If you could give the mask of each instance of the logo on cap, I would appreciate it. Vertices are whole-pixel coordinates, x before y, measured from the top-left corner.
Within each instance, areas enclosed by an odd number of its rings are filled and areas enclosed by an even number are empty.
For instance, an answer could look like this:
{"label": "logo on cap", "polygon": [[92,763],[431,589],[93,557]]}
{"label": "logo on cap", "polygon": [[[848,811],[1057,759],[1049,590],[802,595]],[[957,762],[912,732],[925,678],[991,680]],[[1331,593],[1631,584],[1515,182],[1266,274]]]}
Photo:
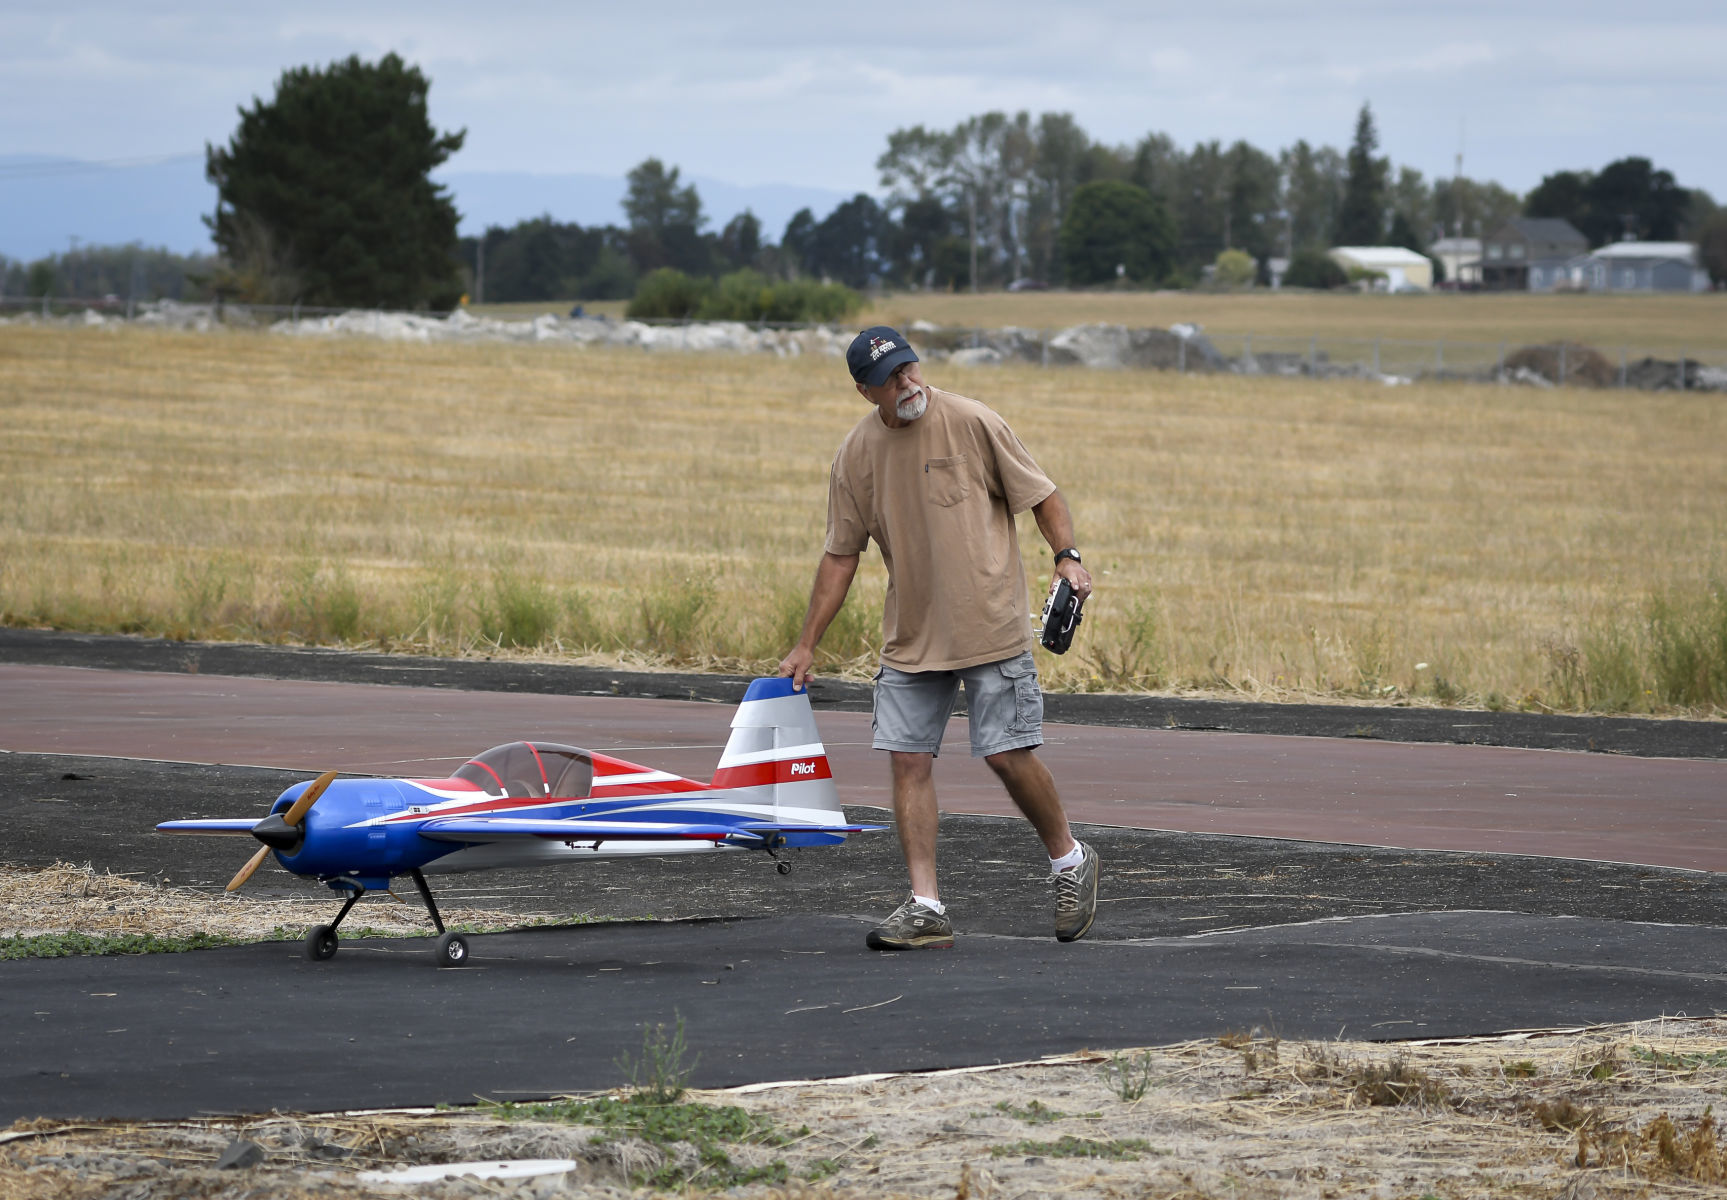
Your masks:
{"label": "logo on cap", "polygon": [[872,362],[879,359],[882,355],[898,348],[895,342],[878,337],[872,337],[870,341],[870,358]]}

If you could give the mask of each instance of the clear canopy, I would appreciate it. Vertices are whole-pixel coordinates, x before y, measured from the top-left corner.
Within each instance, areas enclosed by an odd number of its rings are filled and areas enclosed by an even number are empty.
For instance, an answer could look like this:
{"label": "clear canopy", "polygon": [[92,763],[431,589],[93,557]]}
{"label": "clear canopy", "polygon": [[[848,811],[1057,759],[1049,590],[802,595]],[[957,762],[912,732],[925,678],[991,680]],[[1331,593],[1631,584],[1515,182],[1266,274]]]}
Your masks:
{"label": "clear canopy", "polygon": [[495,747],[472,759],[454,773],[455,777],[474,783],[493,797],[582,799],[589,795],[593,773],[591,757],[583,749],[552,743],[518,741]]}

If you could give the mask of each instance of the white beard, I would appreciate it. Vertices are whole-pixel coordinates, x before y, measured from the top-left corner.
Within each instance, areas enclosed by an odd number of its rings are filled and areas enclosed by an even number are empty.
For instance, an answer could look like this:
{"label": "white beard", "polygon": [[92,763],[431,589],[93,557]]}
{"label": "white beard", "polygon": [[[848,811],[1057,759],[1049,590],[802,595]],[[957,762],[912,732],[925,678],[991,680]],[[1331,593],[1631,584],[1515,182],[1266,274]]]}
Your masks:
{"label": "white beard", "polygon": [[918,388],[911,394],[899,400],[896,405],[896,417],[903,421],[912,421],[918,419],[926,412],[928,405],[928,396],[924,389]]}

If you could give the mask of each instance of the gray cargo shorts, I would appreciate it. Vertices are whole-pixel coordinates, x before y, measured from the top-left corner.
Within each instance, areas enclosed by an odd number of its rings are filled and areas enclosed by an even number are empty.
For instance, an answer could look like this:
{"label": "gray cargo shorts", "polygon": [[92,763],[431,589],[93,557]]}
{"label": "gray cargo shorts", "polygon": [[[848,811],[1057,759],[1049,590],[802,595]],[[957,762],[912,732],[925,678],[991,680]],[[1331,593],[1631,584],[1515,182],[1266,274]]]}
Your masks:
{"label": "gray cargo shorts", "polygon": [[938,755],[945,730],[963,680],[968,704],[972,756],[982,757],[1014,749],[1041,746],[1043,699],[1031,651],[1007,659],[953,670],[910,673],[883,664],[876,677],[872,726],[873,749]]}

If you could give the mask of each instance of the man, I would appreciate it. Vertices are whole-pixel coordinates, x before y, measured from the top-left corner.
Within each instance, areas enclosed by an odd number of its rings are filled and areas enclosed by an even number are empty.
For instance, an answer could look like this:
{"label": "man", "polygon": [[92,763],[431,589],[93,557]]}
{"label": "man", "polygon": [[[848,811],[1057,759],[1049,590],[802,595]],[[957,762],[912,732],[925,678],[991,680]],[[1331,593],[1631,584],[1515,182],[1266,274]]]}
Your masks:
{"label": "man", "polygon": [[1030,509],[1055,555],[1055,568],[1083,599],[1093,587],[1074,544],[1070,509],[1000,416],[974,400],[926,386],[917,356],[897,331],[882,325],[865,330],[851,343],[846,360],[858,391],[873,408],[846,437],[831,468],[826,542],[800,638],[778,669],[799,687],[808,679],[816,646],[845,600],[862,552],[873,538],[888,571],[882,660],[874,695],[874,747],[890,754],[896,823],[912,887],[909,899],[867,936],[869,947],[886,950],[952,947],[954,927],[939,894],[936,868],[937,804],[931,769],[962,680],[967,692],[973,756],[984,758],[1043,842],[1051,861],[1057,938],[1076,941],[1090,929],[1097,906],[1098,858],[1090,847],[1075,841],[1053,779],[1039,757],[1043,703],[1032,655],[1028,597],[1013,514]]}

